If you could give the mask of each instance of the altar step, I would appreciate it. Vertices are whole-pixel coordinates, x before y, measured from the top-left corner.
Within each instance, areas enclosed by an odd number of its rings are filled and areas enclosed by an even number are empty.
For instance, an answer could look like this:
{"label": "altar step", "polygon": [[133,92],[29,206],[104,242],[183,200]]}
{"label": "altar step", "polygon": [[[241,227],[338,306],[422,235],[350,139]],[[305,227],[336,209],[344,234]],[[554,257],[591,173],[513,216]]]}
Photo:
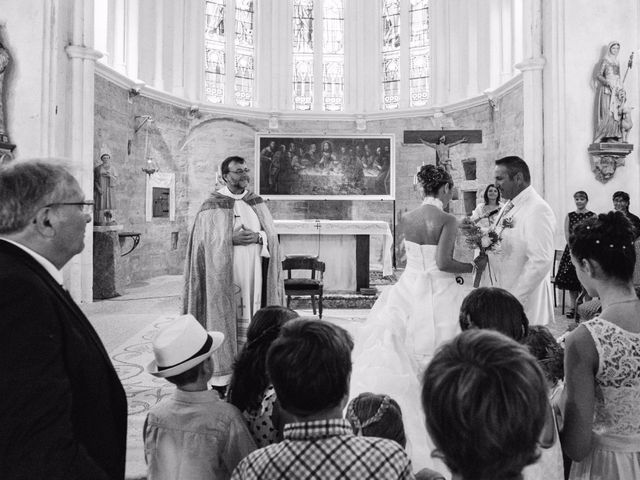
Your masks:
{"label": "altar step", "polygon": [[[374,295],[365,295],[354,292],[328,292],[323,295],[323,309],[370,309],[373,305],[381,292],[377,291]],[[312,308],[310,296],[292,296],[290,308],[297,310],[309,310]]]}

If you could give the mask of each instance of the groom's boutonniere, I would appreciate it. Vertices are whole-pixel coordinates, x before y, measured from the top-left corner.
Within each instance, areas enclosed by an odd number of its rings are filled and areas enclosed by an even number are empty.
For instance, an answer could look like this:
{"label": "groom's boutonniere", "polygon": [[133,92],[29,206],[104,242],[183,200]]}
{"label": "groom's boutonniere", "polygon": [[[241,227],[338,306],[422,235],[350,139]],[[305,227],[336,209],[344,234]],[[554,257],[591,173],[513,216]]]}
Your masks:
{"label": "groom's boutonniere", "polygon": [[509,218],[504,218],[502,221],[502,228],[505,229],[510,228],[514,228],[514,219],[511,217],[507,217]]}

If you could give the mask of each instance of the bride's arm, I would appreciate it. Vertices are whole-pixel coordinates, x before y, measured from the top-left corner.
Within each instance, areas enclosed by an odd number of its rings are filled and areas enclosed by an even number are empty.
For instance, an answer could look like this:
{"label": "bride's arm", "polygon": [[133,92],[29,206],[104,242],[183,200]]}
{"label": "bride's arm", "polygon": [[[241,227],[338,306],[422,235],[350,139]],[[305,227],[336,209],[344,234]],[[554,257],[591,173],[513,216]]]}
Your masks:
{"label": "bride's arm", "polygon": [[456,218],[448,214],[446,220],[443,226],[437,247],[436,258],[436,263],[439,270],[450,273],[469,273],[473,271],[473,263],[459,262],[453,258],[453,254],[458,227]]}

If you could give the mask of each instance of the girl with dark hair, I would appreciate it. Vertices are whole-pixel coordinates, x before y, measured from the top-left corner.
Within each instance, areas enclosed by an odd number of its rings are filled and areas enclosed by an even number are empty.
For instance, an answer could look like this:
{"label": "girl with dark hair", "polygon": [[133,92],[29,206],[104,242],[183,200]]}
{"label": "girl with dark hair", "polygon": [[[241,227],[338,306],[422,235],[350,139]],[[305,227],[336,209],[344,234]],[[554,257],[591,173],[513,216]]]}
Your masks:
{"label": "girl with dark hair", "polygon": [[405,415],[405,429],[414,467],[418,470],[426,467],[444,472],[444,466],[429,458],[414,454],[428,450],[428,438],[423,424],[414,420],[420,417],[421,411],[417,393],[420,389],[418,378],[440,344],[454,337],[459,331],[457,319],[462,300],[470,290],[470,283],[465,284],[461,275],[486,266],[486,257],[477,257],[473,263],[459,262],[452,257],[459,224],[455,216],[443,210],[453,196],[453,182],[451,176],[444,168],[425,164],[418,173],[417,178],[425,199],[419,207],[403,215],[402,227],[407,260],[405,270],[398,282],[379,297],[357,336],[350,395],[355,396],[363,392],[384,392],[397,400]]}
{"label": "girl with dark hair", "polygon": [[564,250],[557,272],[555,279],[555,283],[556,287],[564,290],[569,290],[571,307],[566,314],[566,318],[574,318],[575,312],[576,300],[582,288],[572,263],[568,242],[570,236],[575,226],[583,220],[595,216],[595,214],[587,209],[588,197],[587,193],[583,191],[577,191],[573,196],[577,210],[568,213],[565,219],[564,229],[567,245]]}
{"label": "girl with dark hair", "polygon": [[622,212],[610,212],[586,220],[577,225],[569,239],[572,260],[579,280],[589,295],[600,297],[603,312],[597,317],[582,323],[566,337],[565,356],[564,425],[562,438],[564,451],[574,462],[571,468],[570,479],[611,479],[628,480],[640,478],[640,304],[632,283],[632,277],[636,260],[633,226]]}
{"label": "girl with dark hair", "polygon": [[484,203],[480,203],[474,210],[471,215],[471,220],[485,228],[490,228],[496,217],[503,205],[501,201],[500,193],[496,186],[490,183],[486,188],[483,195]]}
{"label": "girl with dark hair", "polygon": [[290,320],[299,317],[296,312],[287,308],[279,306],[267,306],[257,311],[250,324],[247,335],[247,342],[235,361],[233,372],[229,388],[228,401],[239,409],[243,414],[256,444],[260,448],[281,440],[282,426],[282,415],[286,414],[279,407],[274,389],[268,377],[266,367],[266,360],[267,352],[272,343],[278,336],[283,325]]}

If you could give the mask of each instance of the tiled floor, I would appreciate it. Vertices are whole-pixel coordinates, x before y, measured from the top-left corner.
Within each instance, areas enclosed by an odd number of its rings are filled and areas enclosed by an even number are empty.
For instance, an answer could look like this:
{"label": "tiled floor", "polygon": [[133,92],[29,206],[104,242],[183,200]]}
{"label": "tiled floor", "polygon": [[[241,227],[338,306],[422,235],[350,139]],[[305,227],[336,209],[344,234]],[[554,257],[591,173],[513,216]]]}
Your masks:
{"label": "tiled floor", "polygon": [[[120,297],[84,305],[83,309],[98,332],[109,353],[127,392],[129,407],[129,422],[127,460],[127,479],[145,478],[146,472],[142,440],[142,426],[148,409],[174,388],[165,381],[154,377],[145,372],[146,365],[152,359],[151,340],[159,327],[170,317],[179,314],[182,283],[182,276],[160,276],[127,288],[127,293]],[[323,319],[342,326],[354,334],[366,318],[369,309],[324,309]],[[562,334],[572,322],[561,315],[558,307],[555,320],[548,328],[557,336]],[[312,310],[297,310],[301,316],[313,316]]]}

